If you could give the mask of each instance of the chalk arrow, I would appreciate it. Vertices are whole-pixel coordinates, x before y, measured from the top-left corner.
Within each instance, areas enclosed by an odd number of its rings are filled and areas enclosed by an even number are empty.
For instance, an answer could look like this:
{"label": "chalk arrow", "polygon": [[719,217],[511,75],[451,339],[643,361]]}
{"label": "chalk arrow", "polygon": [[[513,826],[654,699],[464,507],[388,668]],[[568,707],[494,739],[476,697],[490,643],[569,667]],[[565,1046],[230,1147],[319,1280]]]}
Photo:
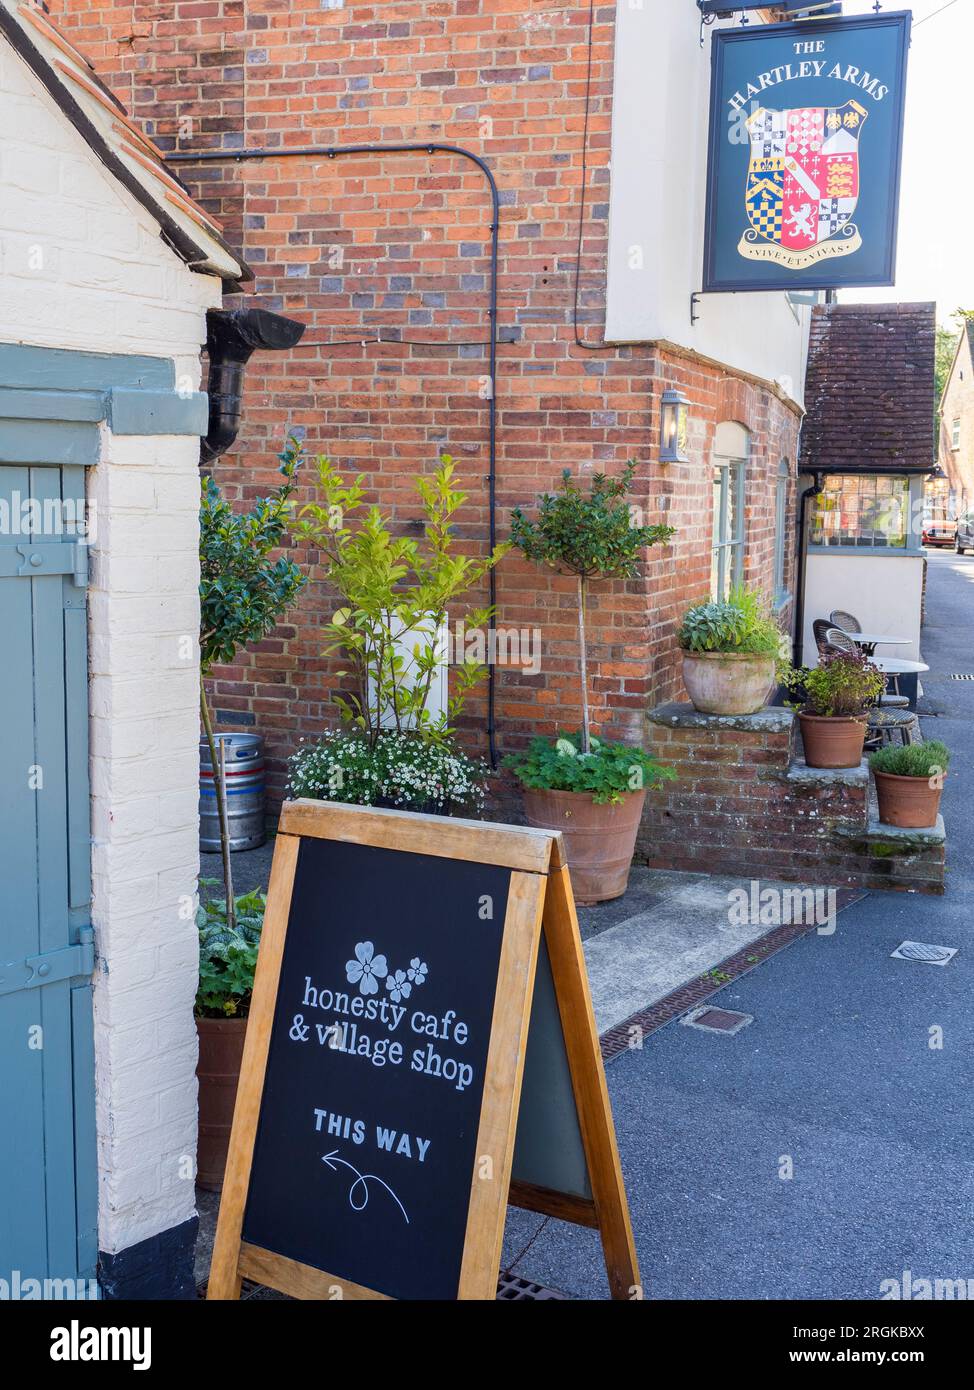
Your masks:
{"label": "chalk arrow", "polygon": [[[338,1149],[322,1156],[322,1160],[331,1171],[337,1171],[338,1164],[347,1168],[356,1176],[349,1190],[349,1202],[354,1211],[361,1211],[368,1205],[369,1195],[368,1185],[370,1181],[376,1182],[386,1190],[397,1204],[407,1224],[409,1224],[409,1218],[401,1202],[391,1187],[375,1174],[361,1174],[352,1164],[338,1156]],[[361,1184],[362,1190],[362,1200],[357,1203],[352,1194]]]}

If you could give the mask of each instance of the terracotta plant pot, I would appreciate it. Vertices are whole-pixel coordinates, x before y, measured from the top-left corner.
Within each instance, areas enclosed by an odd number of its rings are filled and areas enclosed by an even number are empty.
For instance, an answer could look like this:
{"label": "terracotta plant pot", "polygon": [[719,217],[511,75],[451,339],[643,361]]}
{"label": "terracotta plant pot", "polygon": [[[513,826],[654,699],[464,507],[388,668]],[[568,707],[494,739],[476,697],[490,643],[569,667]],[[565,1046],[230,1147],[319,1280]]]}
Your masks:
{"label": "terracotta plant pot", "polygon": [[629,792],[619,804],[596,804],[587,793],[523,788],[524,804],[528,824],[535,828],[562,831],[565,841],[574,896],[579,905],[588,905],[617,898],[625,893],[646,791]]}
{"label": "terracotta plant pot", "polygon": [[858,719],[817,716],[799,713],[806,765],[816,768],[837,769],[858,767],[861,761],[867,722]]}
{"label": "terracotta plant pot", "polygon": [[197,1185],[209,1191],[219,1191],[222,1187],[247,1024],[246,1018],[209,1019],[197,1018],[199,1053],[197,1072],[199,1087],[199,1126],[197,1172]]}
{"label": "terracotta plant pot", "polygon": [[902,828],[930,828],[936,824],[943,789],[939,786],[931,786],[928,778],[905,776],[876,771],[874,775],[876,786],[880,818],[883,823]]}
{"label": "terracotta plant pot", "polygon": [[700,712],[721,715],[742,715],[756,712],[763,707],[771,691],[775,672],[775,659],[771,656],[748,654],[709,652],[683,652],[683,681],[694,707]]}

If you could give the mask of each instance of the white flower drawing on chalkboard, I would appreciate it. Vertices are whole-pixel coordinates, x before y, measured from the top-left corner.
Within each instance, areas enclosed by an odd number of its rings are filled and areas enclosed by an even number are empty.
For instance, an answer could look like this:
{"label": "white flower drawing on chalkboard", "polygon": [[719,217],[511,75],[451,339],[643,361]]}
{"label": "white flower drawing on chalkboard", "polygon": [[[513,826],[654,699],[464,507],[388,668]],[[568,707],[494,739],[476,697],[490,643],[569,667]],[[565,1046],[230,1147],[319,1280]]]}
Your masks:
{"label": "white flower drawing on chalkboard", "polygon": [[412,986],[407,979],[406,972],[402,970],[396,970],[387,977],[386,986],[390,993],[393,1001],[397,1003],[410,996]]}
{"label": "white flower drawing on chalkboard", "polygon": [[360,991],[363,995],[377,994],[379,987],[378,981],[387,974],[387,963],[385,955],[374,955],[373,942],[359,942],[354,948],[356,959],[346,962],[346,973],[348,982],[353,984],[358,983]]}
{"label": "white flower drawing on chalkboard", "polygon": [[409,980],[418,985],[424,983],[428,968],[426,963],[422,962],[418,956],[411,959],[408,971],[406,972]]}

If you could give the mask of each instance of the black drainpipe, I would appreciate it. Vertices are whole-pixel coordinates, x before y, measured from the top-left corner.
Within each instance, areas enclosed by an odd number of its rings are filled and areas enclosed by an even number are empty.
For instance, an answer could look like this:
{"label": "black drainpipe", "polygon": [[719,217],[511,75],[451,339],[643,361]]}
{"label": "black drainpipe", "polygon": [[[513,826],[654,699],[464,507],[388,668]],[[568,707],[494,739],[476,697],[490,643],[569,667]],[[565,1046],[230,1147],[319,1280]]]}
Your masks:
{"label": "black drainpipe", "polygon": [[810,496],[821,491],[823,484],[823,473],[816,471],[813,475],[813,482],[800,493],[797,515],[796,584],[795,599],[795,624],[792,657],[792,663],[796,668],[801,666],[804,626],[806,562],[807,562],[807,535],[806,518],[807,502]]}
{"label": "black drainpipe", "polygon": [[[489,499],[489,545],[492,553],[496,544],[496,394],[498,291],[499,197],[494,175],[485,160],[472,151],[455,145],[432,143],[405,143],[401,144],[367,144],[336,147],[321,145],[296,146],[287,148],[255,147],[235,151],[209,150],[194,153],[183,151],[166,154],[167,162],[193,164],[208,162],[241,162],[255,160],[300,157],[334,158],[370,154],[447,154],[470,160],[480,169],[488,183],[491,199],[491,269],[489,299],[489,369],[490,393],[488,401],[489,457],[488,487]],[[488,659],[488,708],[487,731],[491,766],[496,768],[498,764],[495,735],[495,663]],[[489,572],[490,633],[496,625],[496,575],[493,566]]]}
{"label": "black drainpipe", "polygon": [[208,309],[206,347],[209,365],[208,384],[209,411],[207,435],[201,442],[201,465],[207,464],[224,453],[235,441],[240,425],[244,367],[255,349],[285,350],[295,347],[307,327],[303,323],[258,307],[229,310]]}

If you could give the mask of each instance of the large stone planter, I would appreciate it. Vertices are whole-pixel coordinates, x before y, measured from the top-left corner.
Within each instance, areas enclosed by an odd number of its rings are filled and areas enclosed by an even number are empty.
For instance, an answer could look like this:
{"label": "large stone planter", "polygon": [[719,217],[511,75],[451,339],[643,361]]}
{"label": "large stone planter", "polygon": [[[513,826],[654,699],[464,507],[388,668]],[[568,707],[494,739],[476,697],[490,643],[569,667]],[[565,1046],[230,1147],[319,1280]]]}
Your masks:
{"label": "large stone planter", "polygon": [[709,653],[683,652],[683,678],[686,689],[695,708],[704,713],[723,715],[744,715],[754,713],[763,707],[771,691],[775,672],[775,660],[773,656],[733,653]]}
{"label": "large stone planter", "polygon": [[582,906],[618,898],[625,893],[646,791],[629,792],[619,804],[596,804],[589,793],[523,788],[524,806],[528,824],[535,828],[560,831],[564,837],[575,901]]}

